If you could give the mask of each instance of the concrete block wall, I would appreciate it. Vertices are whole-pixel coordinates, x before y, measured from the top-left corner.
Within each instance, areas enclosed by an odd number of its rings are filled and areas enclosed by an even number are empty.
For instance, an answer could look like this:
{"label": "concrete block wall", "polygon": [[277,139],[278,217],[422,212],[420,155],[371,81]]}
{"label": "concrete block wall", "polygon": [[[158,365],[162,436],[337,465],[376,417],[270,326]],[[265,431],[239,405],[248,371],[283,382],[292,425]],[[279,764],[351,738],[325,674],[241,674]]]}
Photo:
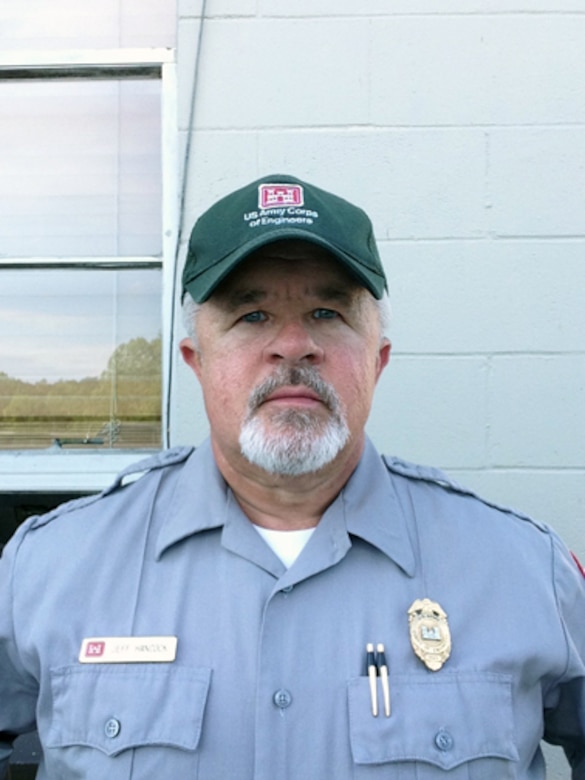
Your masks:
{"label": "concrete block wall", "polygon": [[[585,126],[585,5],[580,0],[301,0],[208,0],[202,33],[189,162],[184,239],[197,214],[223,193],[266,172],[293,172],[362,205],[372,217],[389,277],[393,310],[393,360],[381,381],[369,429],[379,448],[409,459],[439,466],[489,498],[518,507],[554,525],[577,553],[585,558]],[[185,144],[202,5],[201,0],[179,0],[180,133]],[[198,441],[207,428],[194,381],[179,367],[176,386],[178,409],[172,427],[176,441]],[[566,769],[553,761],[550,777],[567,777]]]}
{"label": "concrete block wall", "polygon": [[[393,310],[394,359],[381,382],[369,429],[381,449],[442,467],[495,499],[517,504],[558,527],[579,553],[585,556],[585,351],[584,347],[585,237],[585,102],[580,98],[585,76],[585,8],[580,0],[447,0],[438,5],[430,0],[296,0],[208,0],[201,32],[202,0],[184,0],[179,3],[179,122],[182,150],[187,138],[198,44],[201,39],[191,137],[183,240],[198,213],[228,190],[269,171],[291,171],[360,203],[371,214],[389,277]],[[174,441],[197,440],[206,434],[205,419],[195,385],[179,365],[176,386],[179,408],[172,421]]]}

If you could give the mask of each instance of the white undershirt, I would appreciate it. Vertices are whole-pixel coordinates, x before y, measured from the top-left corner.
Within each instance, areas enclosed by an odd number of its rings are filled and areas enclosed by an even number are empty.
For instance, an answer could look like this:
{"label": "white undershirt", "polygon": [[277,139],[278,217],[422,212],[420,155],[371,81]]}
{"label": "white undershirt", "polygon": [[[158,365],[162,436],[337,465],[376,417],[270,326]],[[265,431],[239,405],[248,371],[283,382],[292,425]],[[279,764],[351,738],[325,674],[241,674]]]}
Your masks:
{"label": "white undershirt", "polygon": [[282,531],[269,529],[254,525],[259,534],[267,543],[288,569],[295,561],[308,541],[315,529],[311,528],[298,530],[288,530]]}

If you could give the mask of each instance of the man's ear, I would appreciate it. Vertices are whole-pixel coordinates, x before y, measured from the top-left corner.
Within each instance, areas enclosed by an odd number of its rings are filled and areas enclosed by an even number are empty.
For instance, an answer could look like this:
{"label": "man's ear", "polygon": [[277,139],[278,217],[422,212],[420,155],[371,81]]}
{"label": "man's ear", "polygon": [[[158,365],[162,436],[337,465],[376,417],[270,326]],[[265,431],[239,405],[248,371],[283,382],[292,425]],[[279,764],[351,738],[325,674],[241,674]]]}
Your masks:
{"label": "man's ear", "polygon": [[201,357],[200,353],[195,346],[190,338],[184,338],[179,343],[180,352],[185,362],[193,371],[198,378],[200,378],[201,368]]}
{"label": "man's ear", "polygon": [[390,360],[391,347],[391,343],[388,339],[384,338],[380,346],[378,357],[378,362],[376,380],[377,381],[385,367],[387,366]]}

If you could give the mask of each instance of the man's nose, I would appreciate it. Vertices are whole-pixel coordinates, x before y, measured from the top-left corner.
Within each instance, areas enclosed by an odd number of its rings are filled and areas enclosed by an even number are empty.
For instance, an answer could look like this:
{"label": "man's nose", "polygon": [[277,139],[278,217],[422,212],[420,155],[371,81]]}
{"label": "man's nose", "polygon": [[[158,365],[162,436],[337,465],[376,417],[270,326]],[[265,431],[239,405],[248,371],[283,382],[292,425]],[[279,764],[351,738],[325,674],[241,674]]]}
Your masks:
{"label": "man's nose", "polygon": [[324,352],[322,347],[318,345],[308,328],[302,322],[291,322],[283,324],[265,348],[265,356],[272,364],[281,362],[317,364],[322,361]]}

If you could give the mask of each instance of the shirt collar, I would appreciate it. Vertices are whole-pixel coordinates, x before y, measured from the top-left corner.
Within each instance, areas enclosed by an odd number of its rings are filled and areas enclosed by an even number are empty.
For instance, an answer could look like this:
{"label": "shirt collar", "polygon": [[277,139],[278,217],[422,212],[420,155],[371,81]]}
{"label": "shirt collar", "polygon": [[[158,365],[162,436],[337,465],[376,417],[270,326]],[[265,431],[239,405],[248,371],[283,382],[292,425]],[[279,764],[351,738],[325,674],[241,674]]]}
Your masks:
{"label": "shirt collar", "polygon": [[160,557],[168,547],[195,533],[224,526],[227,507],[227,498],[229,490],[216,465],[209,440],[207,440],[193,452],[182,466],[175,482],[174,489],[170,497],[164,497],[168,502],[168,507],[164,510],[165,518],[159,533],[156,546],[156,557]]}
{"label": "shirt collar", "polygon": [[395,491],[391,475],[386,468],[380,455],[367,437],[364,451],[356,469],[342,492],[346,521],[346,527],[349,534],[356,536],[373,545],[390,558],[409,576],[414,576],[416,564],[411,525]]}
{"label": "shirt collar", "polygon": [[[364,452],[357,467],[339,496],[327,510],[319,525],[319,537],[324,533],[332,535],[332,549],[336,550],[331,564],[343,556],[350,545],[348,535],[354,535],[373,545],[390,558],[411,577],[415,571],[415,557],[407,519],[392,484],[392,479],[374,445],[367,438]],[[156,545],[156,554],[159,558],[168,547],[195,533],[232,524],[228,520],[235,511],[242,513],[234,504],[230,491],[215,463],[210,443],[206,441],[194,451],[182,467],[166,511],[166,519],[161,528]],[[250,544],[262,541],[254,529],[250,528]],[[232,536],[231,530],[225,541]]]}

